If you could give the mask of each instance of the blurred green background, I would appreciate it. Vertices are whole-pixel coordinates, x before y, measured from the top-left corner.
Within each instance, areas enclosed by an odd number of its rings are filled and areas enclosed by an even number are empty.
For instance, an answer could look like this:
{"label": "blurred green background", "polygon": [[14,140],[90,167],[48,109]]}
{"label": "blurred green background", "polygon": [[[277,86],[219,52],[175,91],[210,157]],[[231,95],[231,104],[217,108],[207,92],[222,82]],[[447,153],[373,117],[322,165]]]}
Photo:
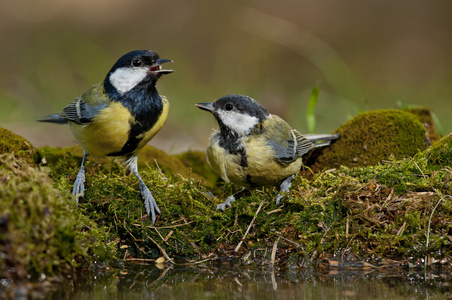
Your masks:
{"label": "blurred green background", "polygon": [[274,1],[240,0],[221,1],[193,0],[124,1],[116,0],[41,0],[0,1],[0,11],[0,67],[0,125],[26,137],[36,146],[66,146],[76,143],[68,127],[33,122],[35,117],[57,112],[92,85],[102,80],[115,61],[126,52],[137,49],[150,49],[175,62],[167,67],[177,70],[173,74],[162,77],[158,84],[158,91],[170,98],[171,108],[167,123],[150,144],[173,154],[192,149],[204,149],[212,129],[216,126],[212,116],[195,108],[194,103],[212,101],[226,94],[237,93],[249,95],[259,101],[272,112],[280,115],[301,132],[307,132],[306,113],[310,92],[317,85],[320,91],[316,108],[317,132],[331,132],[360,111],[398,107],[398,103],[429,106],[438,117],[445,133],[452,132],[452,37],[452,1],[388,0],[345,1],[333,0],[316,1],[284,0]]}

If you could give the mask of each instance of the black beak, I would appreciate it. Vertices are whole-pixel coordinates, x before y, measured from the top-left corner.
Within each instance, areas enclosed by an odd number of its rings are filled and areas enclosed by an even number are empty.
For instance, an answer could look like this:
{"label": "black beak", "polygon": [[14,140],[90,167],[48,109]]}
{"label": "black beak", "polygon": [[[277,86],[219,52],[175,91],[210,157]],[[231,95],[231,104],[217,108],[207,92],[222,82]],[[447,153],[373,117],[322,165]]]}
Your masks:
{"label": "black beak", "polygon": [[195,104],[195,106],[203,110],[211,112],[214,110],[213,104],[211,103],[199,103]]}
{"label": "black beak", "polygon": [[166,59],[158,59],[149,69],[147,73],[150,74],[168,74],[174,72],[174,70],[170,70],[162,69],[161,65],[168,62],[173,62],[172,60]]}

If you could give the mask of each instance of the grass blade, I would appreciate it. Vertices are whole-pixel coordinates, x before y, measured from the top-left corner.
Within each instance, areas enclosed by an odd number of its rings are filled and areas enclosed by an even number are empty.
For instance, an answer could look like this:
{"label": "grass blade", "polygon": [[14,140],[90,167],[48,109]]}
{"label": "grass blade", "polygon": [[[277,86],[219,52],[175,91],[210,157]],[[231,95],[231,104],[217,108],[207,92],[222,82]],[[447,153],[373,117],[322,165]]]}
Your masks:
{"label": "grass blade", "polygon": [[308,105],[306,112],[306,120],[309,133],[315,133],[316,124],[315,109],[319,94],[319,89],[316,85],[316,87],[314,87],[311,93]]}

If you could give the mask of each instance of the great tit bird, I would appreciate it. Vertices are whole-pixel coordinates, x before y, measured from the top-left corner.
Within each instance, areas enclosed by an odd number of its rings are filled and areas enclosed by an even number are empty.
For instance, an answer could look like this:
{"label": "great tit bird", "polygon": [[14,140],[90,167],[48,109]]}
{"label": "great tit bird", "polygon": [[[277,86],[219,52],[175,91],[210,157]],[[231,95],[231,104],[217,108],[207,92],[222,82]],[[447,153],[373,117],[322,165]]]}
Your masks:
{"label": "great tit bird", "polygon": [[242,190],[228,197],[225,202],[217,206],[217,210],[225,210],[237,196],[247,189],[262,186],[280,186],[280,192],[276,199],[277,206],[284,193],[288,192],[295,174],[299,172],[303,163],[301,158],[315,148],[328,145],[331,141],[338,138],[337,134],[314,135],[304,136],[278,116],[269,113],[265,108],[252,98],[243,95],[231,94],[218,99],[212,103],[199,103],[195,105],[199,108],[211,112],[217,120],[220,130],[214,132],[210,139],[206,154],[209,165],[226,182],[231,182],[244,188]]}
{"label": "great tit bird", "polygon": [[159,95],[155,85],[161,75],[173,72],[173,70],[162,69],[162,64],[173,61],[166,59],[160,59],[157,53],[147,50],[136,50],[123,55],[113,66],[103,81],[94,85],[83,94],[65,107],[61,113],[38,118],[37,121],[61,124],[69,124],[72,133],[83,149],[83,157],[81,167],[74,183],[72,194],[76,197],[76,201],[84,195],[85,172],[84,165],[88,154],[97,157],[111,156],[120,158],[127,170],[134,174],[137,178],[147,214],[151,215],[153,223],[160,212],[154,198],[138,173],[137,158],[139,152],[155,135],[161,128],[167,118],[169,107],[169,103],[166,97]]}

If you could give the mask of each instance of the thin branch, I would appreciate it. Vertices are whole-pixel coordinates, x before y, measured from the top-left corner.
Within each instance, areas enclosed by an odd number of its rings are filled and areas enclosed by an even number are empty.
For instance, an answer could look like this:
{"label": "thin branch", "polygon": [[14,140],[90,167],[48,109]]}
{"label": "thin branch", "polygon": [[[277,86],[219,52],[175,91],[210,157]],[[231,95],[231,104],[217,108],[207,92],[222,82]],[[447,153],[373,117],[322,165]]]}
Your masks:
{"label": "thin branch", "polygon": [[173,259],[169,257],[169,256],[163,247],[162,247],[153,239],[148,235],[147,236],[160,250],[167,261],[172,261]]}
{"label": "thin branch", "polygon": [[239,248],[240,250],[241,245],[245,239],[248,233],[256,218],[262,207],[264,203],[264,201],[262,201],[259,206],[255,214],[246,231],[242,239],[239,243],[234,250],[234,252],[238,252]]}

